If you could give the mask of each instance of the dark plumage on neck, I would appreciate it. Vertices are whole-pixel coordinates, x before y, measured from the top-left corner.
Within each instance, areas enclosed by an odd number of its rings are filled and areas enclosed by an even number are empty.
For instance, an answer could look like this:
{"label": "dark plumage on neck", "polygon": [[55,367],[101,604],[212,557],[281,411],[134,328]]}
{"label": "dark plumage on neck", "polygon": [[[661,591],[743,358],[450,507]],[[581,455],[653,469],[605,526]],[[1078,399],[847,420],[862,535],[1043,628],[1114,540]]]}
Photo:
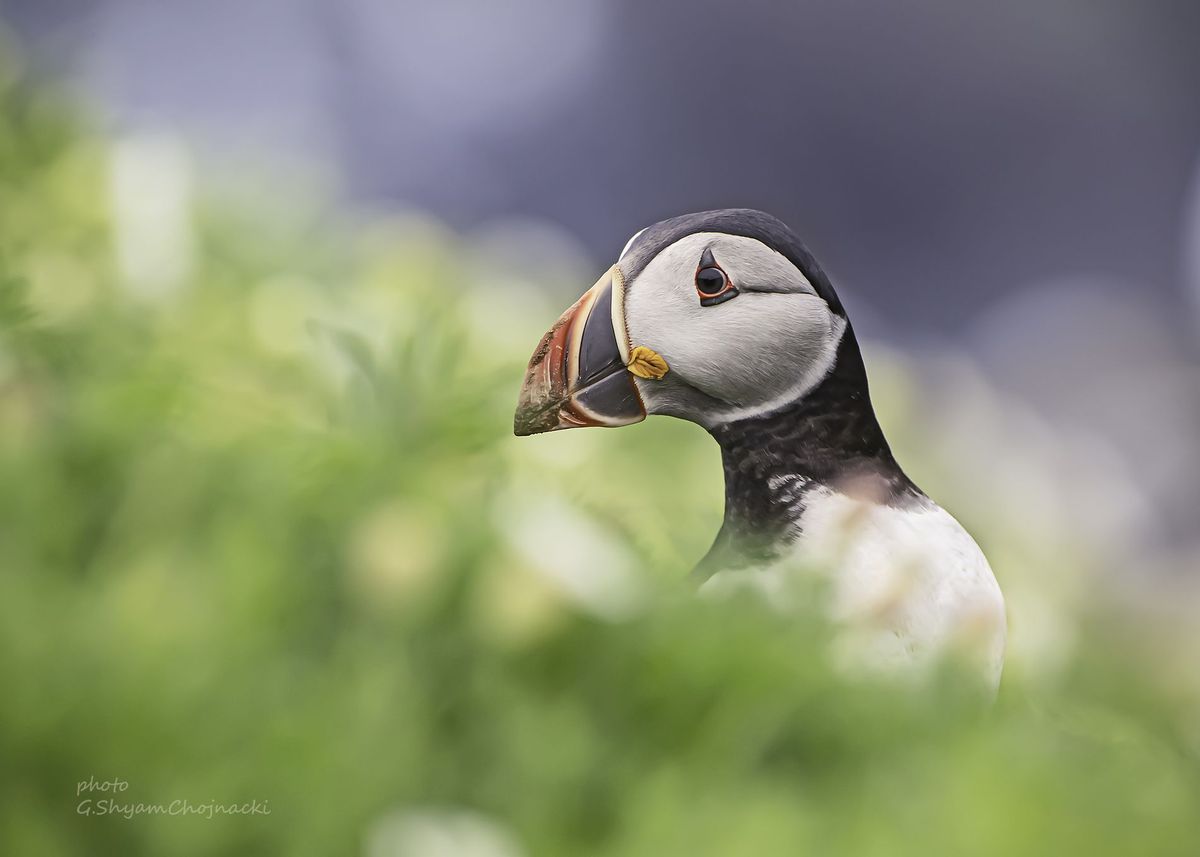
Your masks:
{"label": "dark plumage on neck", "polygon": [[791,403],[773,412],[716,426],[709,431],[721,447],[725,484],[725,510],[723,524],[711,549],[692,574],[700,582],[720,570],[768,560],[801,535],[800,521],[809,492],[822,487],[891,506],[920,502],[925,497],[896,463],[871,405],[863,358],[851,327],[847,324],[833,368],[815,387]]}

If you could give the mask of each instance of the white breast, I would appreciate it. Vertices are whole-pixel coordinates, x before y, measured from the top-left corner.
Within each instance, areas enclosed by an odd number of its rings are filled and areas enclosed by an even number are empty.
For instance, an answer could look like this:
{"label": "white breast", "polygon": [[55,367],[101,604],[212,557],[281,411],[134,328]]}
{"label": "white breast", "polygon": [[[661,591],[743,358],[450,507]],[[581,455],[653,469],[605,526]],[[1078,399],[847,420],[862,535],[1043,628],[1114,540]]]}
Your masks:
{"label": "white breast", "polygon": [[998,685],[1003,662],[1006,631],[1004,600],[986,558],[969,534],[947,512],[929,501],[905,509],[854,499],[823,487],[804,493],[800,536],[789,553],[769,566],[717,573],[701,588],[704,593],[719,593],[749,585],[763,592],[771,602],[785,609],[792,606],[797,593],[811,593],[814,587],[794,585],[824,579],[828,582],[826,608],[841,630],[837,641],[839,658],[847,664],[865,664],[891,672],[926,665],[947,654],[969,658],[993,687]]}

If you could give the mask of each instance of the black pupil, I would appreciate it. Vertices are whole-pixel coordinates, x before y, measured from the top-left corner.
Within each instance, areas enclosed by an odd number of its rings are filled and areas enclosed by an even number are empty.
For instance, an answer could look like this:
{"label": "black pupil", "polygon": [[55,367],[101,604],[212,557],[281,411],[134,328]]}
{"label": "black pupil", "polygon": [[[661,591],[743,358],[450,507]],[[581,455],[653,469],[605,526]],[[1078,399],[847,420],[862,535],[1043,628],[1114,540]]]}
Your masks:
{"label": "black pupil", "polygon": [[708,267],[700,270],[696,275],[695,281],[697,289],[701,294],[710,295],[716,295],[724,289],[726,282],[725,273],[716,267]]}

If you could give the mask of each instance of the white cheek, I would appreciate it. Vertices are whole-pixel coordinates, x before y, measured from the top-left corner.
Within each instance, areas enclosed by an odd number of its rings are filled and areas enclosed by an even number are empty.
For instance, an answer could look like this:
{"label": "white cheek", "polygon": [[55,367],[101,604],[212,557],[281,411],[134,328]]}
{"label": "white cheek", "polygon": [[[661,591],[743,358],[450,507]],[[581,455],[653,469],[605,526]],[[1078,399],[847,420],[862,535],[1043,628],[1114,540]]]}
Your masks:
{"label": "white cheek", "polygon": [[802,294],[762,294],[748,293],[706,312],[704,307],[673,333],[669,350],[678,352],[688,371],[695,373],[694,383],[709,393],[732,405],[746,407],[775,398],[794,386],[808,368],[821,359],[831,340],[830,317],[824,302],[814,296]]}
{"label": "white cheek", "polygon": [[631,295],[629,325],[634,344],[645,344],[659,352],[682,381],[731,406],[728,412],[718,415],[724,421],[781,405],[803,394],[829,370],[841,334],[842,320],[829,312],[826,304],[815,295],[746,292],[716,307],[701,307],[694,294],[672,289],[666,293]]}

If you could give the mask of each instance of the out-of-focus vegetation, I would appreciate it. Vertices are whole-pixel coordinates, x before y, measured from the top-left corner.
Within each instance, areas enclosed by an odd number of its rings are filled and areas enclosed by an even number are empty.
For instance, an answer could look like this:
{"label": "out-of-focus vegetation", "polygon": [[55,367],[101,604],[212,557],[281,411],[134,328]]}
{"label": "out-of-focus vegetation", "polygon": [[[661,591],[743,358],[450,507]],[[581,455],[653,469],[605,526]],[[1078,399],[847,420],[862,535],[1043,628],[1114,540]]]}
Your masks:
{"label": "out-of-focus vegetation", "polygon": [[[660,419],[634,428],[515,440],[509,432],[512,407],[527,352],[558,309],[527,288],[542,272],[480,263],[474,247],[417,218],[341,223],[275,189],[194,190],[181,155],[163,143],[114,149],[49,94],[9,82],[0,100],[0,854],[172,854],[409,855],[1200,854],[1200,770],[1195,676],[1143,642],[1139,622],[1095,601],[1084,604],[1078,642],[1050,674],[1011,670],[997,706],[983,713],[951,677],[916,692],[841,678],[826,667],[815,623],[775,615],[750,603],[699,603],[678,582],[714,533],[721,513],[716,451],[698,429]],[[120,803],[265,803],[269,816],[80,815],[82,799]],[[128,783],[122,793],[76,792],[90,779]]]}

